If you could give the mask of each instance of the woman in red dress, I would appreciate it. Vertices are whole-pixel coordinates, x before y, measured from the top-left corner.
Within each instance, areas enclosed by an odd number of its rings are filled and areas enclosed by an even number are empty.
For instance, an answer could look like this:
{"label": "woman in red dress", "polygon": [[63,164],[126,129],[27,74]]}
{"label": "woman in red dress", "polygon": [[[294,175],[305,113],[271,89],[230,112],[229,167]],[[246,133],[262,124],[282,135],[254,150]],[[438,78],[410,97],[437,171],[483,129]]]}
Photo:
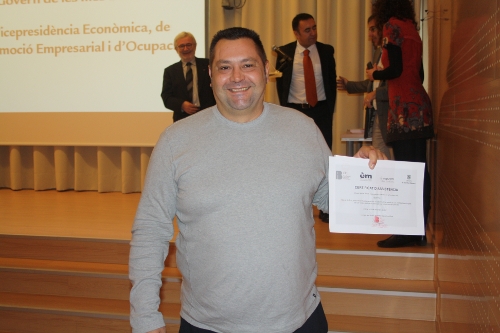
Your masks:
{"label": "woman in red dress", "polygon": [[[376,0],[373,6],[374,13],[377,17],[379,25],[383,25],[383,40],[382,67],[367,70],[367,76],[372,80],[387,80],[389,99],[389,108],[387,128],[387,144],[392,146],[394,153],[395,160],[417,162],[426,162],[426,154],[427,140],[434,135],[431,104],[430,99],[423,86],[422,47],[422,42],[417,30],[417,26],[413,4],[410,0]],[[425,236],[393,235],[387,239],[378,242],[377,246],[387,248],[417,245],[422,246],[427,244]],[[424,176],[424,219],[426,227],[430,204],[430,178],[426,164]]]}

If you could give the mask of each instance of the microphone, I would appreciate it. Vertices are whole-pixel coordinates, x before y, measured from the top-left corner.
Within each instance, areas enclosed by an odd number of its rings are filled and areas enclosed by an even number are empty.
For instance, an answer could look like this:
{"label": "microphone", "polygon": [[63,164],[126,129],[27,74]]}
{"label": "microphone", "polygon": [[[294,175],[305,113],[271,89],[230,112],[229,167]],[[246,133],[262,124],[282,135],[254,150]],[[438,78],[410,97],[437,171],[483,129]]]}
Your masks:
{"label": "microphone", "polygon": [[[374,111],[374,107],[370,107],[366,107],[365,110],[364,138],[366,139],[370,137],[372,137],[373,133]],[[366,64],[367,69],[373,69],[373,65],[371,61]],[[373,82],[368,83],[372,85],[370,89],[373,90],[373,86]]]}
{"label": "microphone", "polygon": [[277,70],[273,72],[270,72],[269,74],[269,78],[281,78],[283,74],[283,73]]}
{"label": "microphone", "polygon": [[283,52],[280,48],[275,45],[273,45],[272,48],[272,50],[281,55],[284,59],[284,61],[287,61],[292,62],[293,60],[292,58]]}

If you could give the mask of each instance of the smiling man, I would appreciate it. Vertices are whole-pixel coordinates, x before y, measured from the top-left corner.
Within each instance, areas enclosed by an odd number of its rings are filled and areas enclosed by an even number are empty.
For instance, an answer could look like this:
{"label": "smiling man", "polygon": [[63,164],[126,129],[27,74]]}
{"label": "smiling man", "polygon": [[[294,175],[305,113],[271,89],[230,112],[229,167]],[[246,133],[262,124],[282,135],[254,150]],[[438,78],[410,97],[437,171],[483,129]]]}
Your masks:
{"label": "smiling man", "polygon": [[212,90],[210,86],[210,78],[208,72],[208,59],[195,57],[197,43],[193,35],[188,32],[180,32],[174,39],[175,49],[181,59],[180,61],[168,67],[164,70],[163,85],[161,96],[166,108],[173,111],[173,118],[174,122],[184,118],[197,112],[202,109],[213,106],[215,102]]}
{"label": "smiling man", "polygon": [[240,123],[245,123],[253,120],[260,116],[263,111],[264,106],[263,102],[265,89],[268,78],[269,70],[269,64],[264,54],[257,52],[255,46],[250,38],[240,38],[235,40],[222,39],[217,43],[217,47],[211,48],[210,61],[210,73],[215,96],[220,113],[230,120]]}
{"label": "smiling man", "polygon": [[[254,31],[243,28],[231,28],[217,32],[210,45],[210,74],[217,104],[167,128],[160,138],[151,157],[144,188],[133,226],[130,257],[131,301],[131,323],[134,333],[166,332],[162,316],[158,310],[162,271],[174,231],[172,221],[176,215],[179,229],[176,245],[176,261],[182,276],[180,333],[236,332],[241,333],[327,333],[328,326],[315,283],[317,272],[314,225],[312,204],[328,212],[328,162],[331,152],[319,130],[312,120],[299,112],[264,102],[264,91],[268,80],[269,64],[260,38]],[[357,156],[370,158],[372,168],[382,154],[364,146]]]}

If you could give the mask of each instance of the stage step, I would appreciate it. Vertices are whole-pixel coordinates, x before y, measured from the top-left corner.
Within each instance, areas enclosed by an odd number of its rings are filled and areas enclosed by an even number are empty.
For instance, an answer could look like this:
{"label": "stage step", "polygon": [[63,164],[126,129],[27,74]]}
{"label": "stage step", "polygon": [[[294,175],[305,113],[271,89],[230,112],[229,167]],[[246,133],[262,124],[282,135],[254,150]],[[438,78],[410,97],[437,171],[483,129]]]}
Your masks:
{"label": "stage step", "polygon": [[329,332],[356,333],[437,333],[439,332],[436,327],[436,323],[431,321],[423,321],[407,320],[388,318],[366,317],[343,315],[331,315],[327,314],[327,318],[329,325]]}
{"label": "stage step", "polygon": [[[128,277],[128,265],[58,261],[6,258],[0,258],[0,292],[46,295],[124,300],[128,301],[131,284]],[[161,292],[163,302],[180,303],[180,289],[181,277],[180,273],[176,268],[166,267],[163,272],[163,284]]]}
{"label": "stage step", "polygon": [[[0,331],[25,332],[78,332],[106,332],[130,332],[128,317],[129,312],[128,243],[114,240],[72,239],[57,237],[14,236],[0,236]],[[411,332],[435,332],[436,296],[433,281],[433,256],[429,253],[381,252],[373,251],[346,251],[317,249],[318,273],[317,285],[321,294],[323,306],[329,320],[329,329],[333,332],[368,332],[372,333]],[[175,265],[175,245],[172,245],[163,275],[162,299],[161,310],[168,325],[168,333],[178,331],[179,319],[181,275]]]}
{"label": "stage step", "polygon": [[[16,293],[0,293],[0,324],[4,330],[10,330],[14,332],[31,333],[41,333],[74,332],[82,333],[131,332],[128,318],[129,312],[129,300],[116,300],[61,296],[24,294]],[[180,309],[180,304],[161,303],[160,309],[169,324],[171,330],[178,329],[178,316]]]}
{"label": "stage step", "polygon": [[323,306],[328,317],[330,330],[342,332],[368,332],[372,333],[401,332],[436,332],[435,326],[436,312],[436,294],[433,279],[433,255],[429,253],[416,253],[377,251],[349,251],[317,249],[318,271],[317,285],[321,295]]}
{"label": "stage step", "polygon": [[[130,246],[128,241],[80,238],[40,236],[34,236],[0,235],[0,257],[5,258],[20,258],[46,260],[56,260],[80,262],[120,264],[128,264]],[[169,250],[169,254],[165,262],[166,267],[175,267],[175,245],[172,243]]]}

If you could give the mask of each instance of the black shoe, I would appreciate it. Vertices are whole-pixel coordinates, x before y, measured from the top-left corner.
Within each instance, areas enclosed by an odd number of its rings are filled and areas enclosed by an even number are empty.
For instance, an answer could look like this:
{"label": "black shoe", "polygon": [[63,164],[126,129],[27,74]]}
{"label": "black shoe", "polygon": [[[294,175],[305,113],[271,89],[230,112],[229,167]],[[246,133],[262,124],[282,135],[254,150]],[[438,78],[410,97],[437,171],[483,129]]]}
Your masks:
{"label": "black shoe", "polygon": [[323,216],[321,220],[326,223],[329,223],[329,214],[327,213],[323,213]]}
{"label": "black shoe", "polygon": [[393,235],[388,238],[384,240],[377,242],[377,246],[383,248],[394,248],[414,246],[427,246],[427,241],[425,236],[420,236],[398,235]]}
{"label": "black shoe", "polygon": [[328,213],[324,213],[324,212],[320,210],[319,212],[319,216],[320,220],[326,223],[329,223],[329,215]]}

